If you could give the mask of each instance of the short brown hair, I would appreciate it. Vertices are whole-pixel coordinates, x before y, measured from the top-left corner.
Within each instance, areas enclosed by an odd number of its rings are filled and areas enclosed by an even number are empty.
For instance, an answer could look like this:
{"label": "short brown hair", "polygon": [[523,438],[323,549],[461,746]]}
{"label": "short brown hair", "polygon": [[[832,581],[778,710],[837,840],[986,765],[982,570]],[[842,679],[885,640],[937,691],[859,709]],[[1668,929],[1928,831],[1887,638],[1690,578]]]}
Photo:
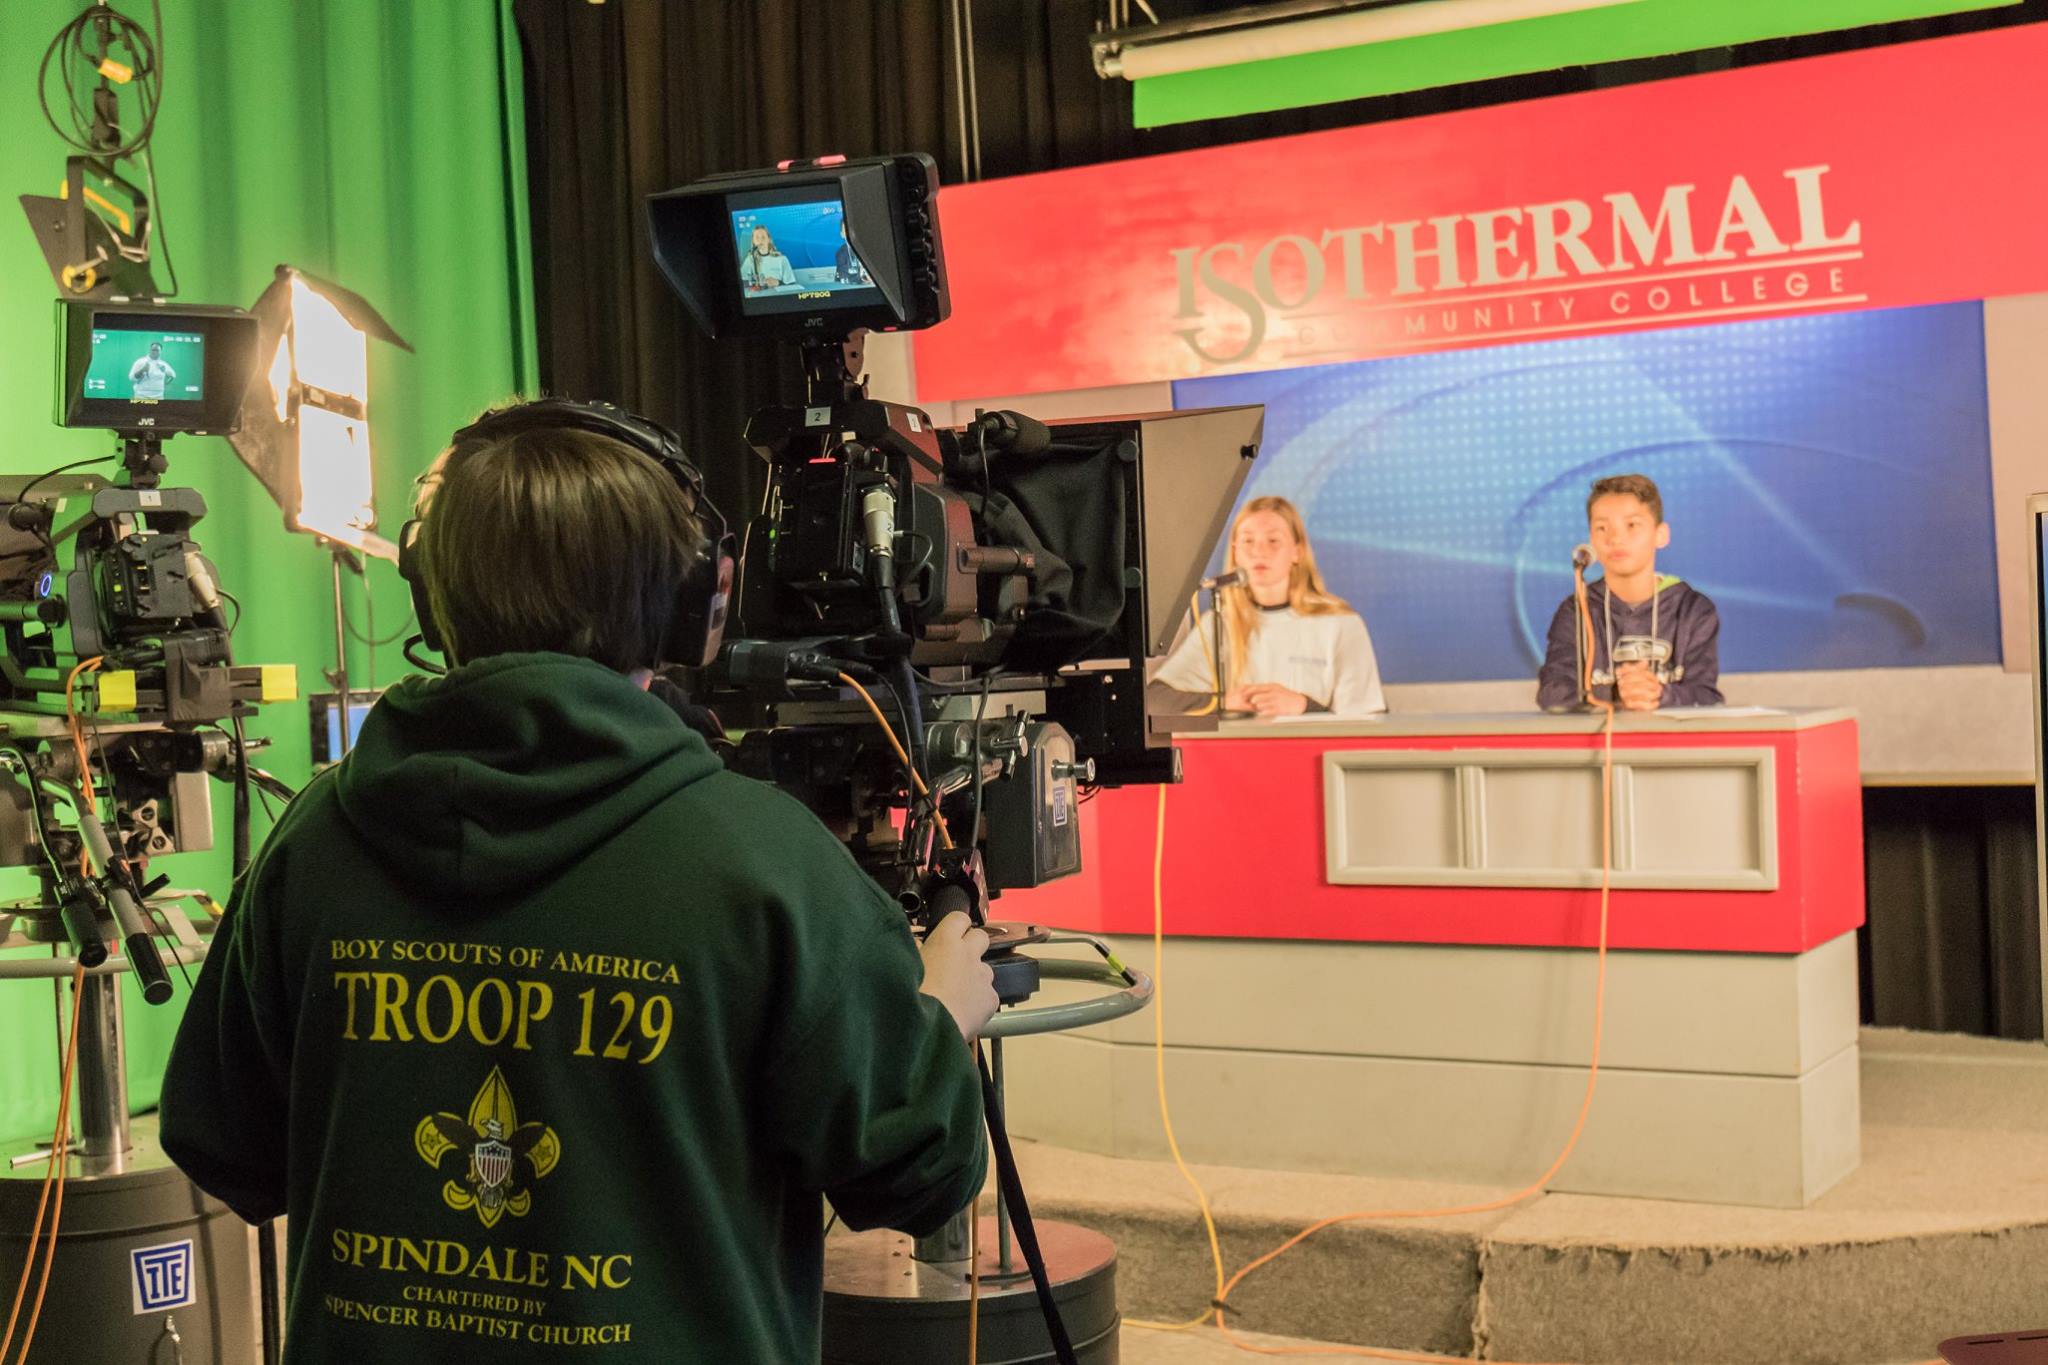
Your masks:
{"label": "short brown hair", "polygon": [[1600,478],[1593,483],[1587,501],[1587,514],[1590,520],[1593,505],[1601,497],[1611,495],[1625,495],[1634,497],[1646,506],[1658,525],[1664,522],[1663,503],[1657,485],[1648,476],[1637,474],[1624,474]]}
{"label": "short brown hair", "polygon": [[704,537],[677,484],[653,459],[607,436],[577,429],[550,427],[458,441],[442,459],[420,535],[421,566],[432,611],[452,661],[467,662],[503,653],[545,651],[587,657],[621,672],[658,665],[678,594],[698,561]]}

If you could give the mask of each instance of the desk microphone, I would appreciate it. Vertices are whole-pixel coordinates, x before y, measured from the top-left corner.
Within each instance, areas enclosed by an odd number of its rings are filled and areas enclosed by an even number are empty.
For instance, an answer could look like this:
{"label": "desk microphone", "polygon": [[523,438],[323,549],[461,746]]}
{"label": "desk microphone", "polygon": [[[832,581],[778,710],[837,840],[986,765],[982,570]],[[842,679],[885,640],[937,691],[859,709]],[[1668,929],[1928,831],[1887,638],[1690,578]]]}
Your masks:
{"label": "desk microphone", "polygon": [[1244,580],[1243,572],[1234,570],[1217,576],[1202,579],[1198,587],[1199,591],[1215,591],[1220,589],[1240,586]]}
{"label": "desk microphone", "polygon": [[1572,564],[1575,569],[1583,569],[1590,566],[1595,557],[1591,545],[1582,543],[1575,547],[1572,553]]}

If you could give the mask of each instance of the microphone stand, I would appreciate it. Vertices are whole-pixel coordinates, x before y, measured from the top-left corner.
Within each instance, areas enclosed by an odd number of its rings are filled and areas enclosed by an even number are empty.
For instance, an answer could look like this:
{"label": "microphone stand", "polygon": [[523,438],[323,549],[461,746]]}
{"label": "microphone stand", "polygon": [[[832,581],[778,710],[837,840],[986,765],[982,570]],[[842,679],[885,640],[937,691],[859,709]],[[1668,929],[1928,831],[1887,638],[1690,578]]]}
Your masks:
{"label": "microphone stand", "polygon": [[1221,638],[1224,625],[1222,617],[1222,585],[1210,587],[1212,626],[1211,632],[1212,678],[1215,688],[1213,707],[1219,724],[1223,720],[1226,689],[1223,678]]}

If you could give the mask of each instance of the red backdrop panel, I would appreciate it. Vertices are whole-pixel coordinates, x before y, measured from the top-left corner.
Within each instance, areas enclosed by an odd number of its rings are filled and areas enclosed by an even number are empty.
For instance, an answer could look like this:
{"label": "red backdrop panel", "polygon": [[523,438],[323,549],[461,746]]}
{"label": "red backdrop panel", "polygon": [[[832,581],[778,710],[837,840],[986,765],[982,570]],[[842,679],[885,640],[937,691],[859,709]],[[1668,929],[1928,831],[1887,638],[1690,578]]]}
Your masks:
{"label": "red backdrop panel", "polygon": [[2034,292],[2048,287],[2039,229],[2048,219],[2048,176],[2039,175],[2039,132],[2048,122],[2048,26],[2034,25],[1544,100],[947,188],[940,202],[955,308],[950,322],[916,336],[917,391],[928,400],[1026,394],[1338,361],[1413,351],[1831,309],[1900,306]]}

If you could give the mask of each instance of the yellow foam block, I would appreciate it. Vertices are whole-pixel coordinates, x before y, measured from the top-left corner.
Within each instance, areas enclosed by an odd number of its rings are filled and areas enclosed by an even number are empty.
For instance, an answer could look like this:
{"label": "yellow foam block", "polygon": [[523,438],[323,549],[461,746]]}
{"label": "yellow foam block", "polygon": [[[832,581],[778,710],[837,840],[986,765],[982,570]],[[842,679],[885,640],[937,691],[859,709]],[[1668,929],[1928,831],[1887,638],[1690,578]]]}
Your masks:
{"label": "yellow foam block", "polygon": [[298,697],[296,665],[261,665],[260,701],[266,703],[274,702],[295,701]]}
{"label": "yellow foam block", "polygon": [[118,670],[98,673],[98,710],[103,711],[132,711],[137,707],[136,676],[132,670]]}

